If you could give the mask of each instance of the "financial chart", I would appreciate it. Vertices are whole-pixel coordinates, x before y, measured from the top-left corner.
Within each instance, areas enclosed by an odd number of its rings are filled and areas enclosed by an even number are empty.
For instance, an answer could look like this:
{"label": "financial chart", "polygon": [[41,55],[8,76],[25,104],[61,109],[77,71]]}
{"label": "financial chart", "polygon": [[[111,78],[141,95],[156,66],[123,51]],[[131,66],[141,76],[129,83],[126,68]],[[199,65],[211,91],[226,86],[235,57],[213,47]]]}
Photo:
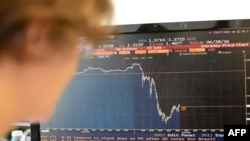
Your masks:
{"label": "financial chart", "polygon": [[250,84],[249,80],[250,76],[250,30],[246,29],[241,29],[239,34],[235,30],[227,29],[219,31],[199,31],[164,33],[153,33],[118,35],[113,38],[100,43],[97,50],[93,52],[89,58],[79,59],[79,66],[72,79],[60,98],[52,117],[42,123],[43,133],[42,139],[54,139],[59,138],[63,140],[72,140],[76,139],[91,140],[140,140],[153,139],[167,140],[174,139],[185,140],[188,138],[196,140],[200,139],[223,140],[223,126],[227,124],[249,124],[249,88]]}

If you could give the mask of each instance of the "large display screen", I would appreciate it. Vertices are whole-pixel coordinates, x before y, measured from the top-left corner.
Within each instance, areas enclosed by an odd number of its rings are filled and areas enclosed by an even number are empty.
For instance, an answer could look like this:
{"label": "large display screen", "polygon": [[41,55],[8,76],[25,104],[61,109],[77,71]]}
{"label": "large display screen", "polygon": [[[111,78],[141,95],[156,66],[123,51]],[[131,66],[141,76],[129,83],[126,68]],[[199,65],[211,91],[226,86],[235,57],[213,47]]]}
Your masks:
{"label": "large display screen", "polygon": [[[78,70],[74,74],[73,78],[61,96],[56,107],[54,115],[49,119],[41,123],[41,140],[89,140],[93,141],[112,140],[171,140],[182,141],[186,140],[213,141],[223,141],[223,133],[224,125],[245,125],[250,123],[250,28],[248,20],[235,20],[233,21],[210,21],[181,23],[137,25],[137,30],[110,35],[107,39],[100,42],[90,56],[81,58],[79,62]],[[125,25],[131,29],[136,25]]]}

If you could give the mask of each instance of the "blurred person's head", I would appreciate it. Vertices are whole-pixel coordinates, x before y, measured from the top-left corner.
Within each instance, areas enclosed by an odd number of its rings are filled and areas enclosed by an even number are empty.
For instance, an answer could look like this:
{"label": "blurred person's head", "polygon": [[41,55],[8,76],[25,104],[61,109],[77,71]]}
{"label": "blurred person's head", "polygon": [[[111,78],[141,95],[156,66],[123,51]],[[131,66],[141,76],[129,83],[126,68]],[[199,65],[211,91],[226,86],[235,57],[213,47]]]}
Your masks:
{"label": "blurred person's head", "polygon": [[87,40],[94,43],[103,37],[107,33],[101,24],[105,20],[109,21],[112,15],[112,3],[108,0],[2,0],[0,6],[0,111],[1,115],[0,128],[0,135],[4,125],[17,120],[40,120],[48,118],[53,110],[54,106],[58,97],[70,79],[76,67],[79,54],[76,47],[79,37],[83,37]]}

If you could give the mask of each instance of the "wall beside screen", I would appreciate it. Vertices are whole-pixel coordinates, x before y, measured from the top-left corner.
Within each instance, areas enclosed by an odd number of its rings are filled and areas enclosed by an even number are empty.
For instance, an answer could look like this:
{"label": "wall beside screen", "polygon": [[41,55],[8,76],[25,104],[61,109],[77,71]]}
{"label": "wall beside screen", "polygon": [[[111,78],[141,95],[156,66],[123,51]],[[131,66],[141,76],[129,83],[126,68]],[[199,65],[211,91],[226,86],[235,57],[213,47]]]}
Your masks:
{"label": "wall beside screen", "polygon": [[115,14],[113,24],[127,24],[148,23],[171,22],[193,21],[216,20],[241,19],[250,19],[248,0],[232,0],[228,1],[224,0],[205,0],[201,1],[193,0],[137,0],[113,0],[115,8]]}

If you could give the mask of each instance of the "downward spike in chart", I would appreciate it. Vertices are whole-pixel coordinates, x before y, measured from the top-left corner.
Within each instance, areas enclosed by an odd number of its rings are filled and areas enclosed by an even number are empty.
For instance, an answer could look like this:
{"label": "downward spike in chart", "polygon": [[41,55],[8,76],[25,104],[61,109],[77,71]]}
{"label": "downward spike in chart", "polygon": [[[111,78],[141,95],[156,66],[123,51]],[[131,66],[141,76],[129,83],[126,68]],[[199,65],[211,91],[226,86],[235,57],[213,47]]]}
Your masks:
{"label": "downward spike in chart", "polygon": [[[153,78],[144,74],[143,69],[140,64],[136,63],[122,70],[121,69],[109,70],[105,70],[101,68],[97,68],[89,67],[80,72],[76,72],[73,81],[61,99],[56,112],[52,119],[44,123],[44,126],[53,124],[53,127],[62,128],[91,128],[128,129],[180,129],[180,105],[173,105],[170,112],[169,110],[167,115],[162,109],[159,103],[156,85]],[[60,117],[60,121],[56,121],[58,117]],[[75,105],[71,103],[75,101]],[[59,105],[63,103],[63,106]],[[61,110],[60,107],[64,107]]]}

